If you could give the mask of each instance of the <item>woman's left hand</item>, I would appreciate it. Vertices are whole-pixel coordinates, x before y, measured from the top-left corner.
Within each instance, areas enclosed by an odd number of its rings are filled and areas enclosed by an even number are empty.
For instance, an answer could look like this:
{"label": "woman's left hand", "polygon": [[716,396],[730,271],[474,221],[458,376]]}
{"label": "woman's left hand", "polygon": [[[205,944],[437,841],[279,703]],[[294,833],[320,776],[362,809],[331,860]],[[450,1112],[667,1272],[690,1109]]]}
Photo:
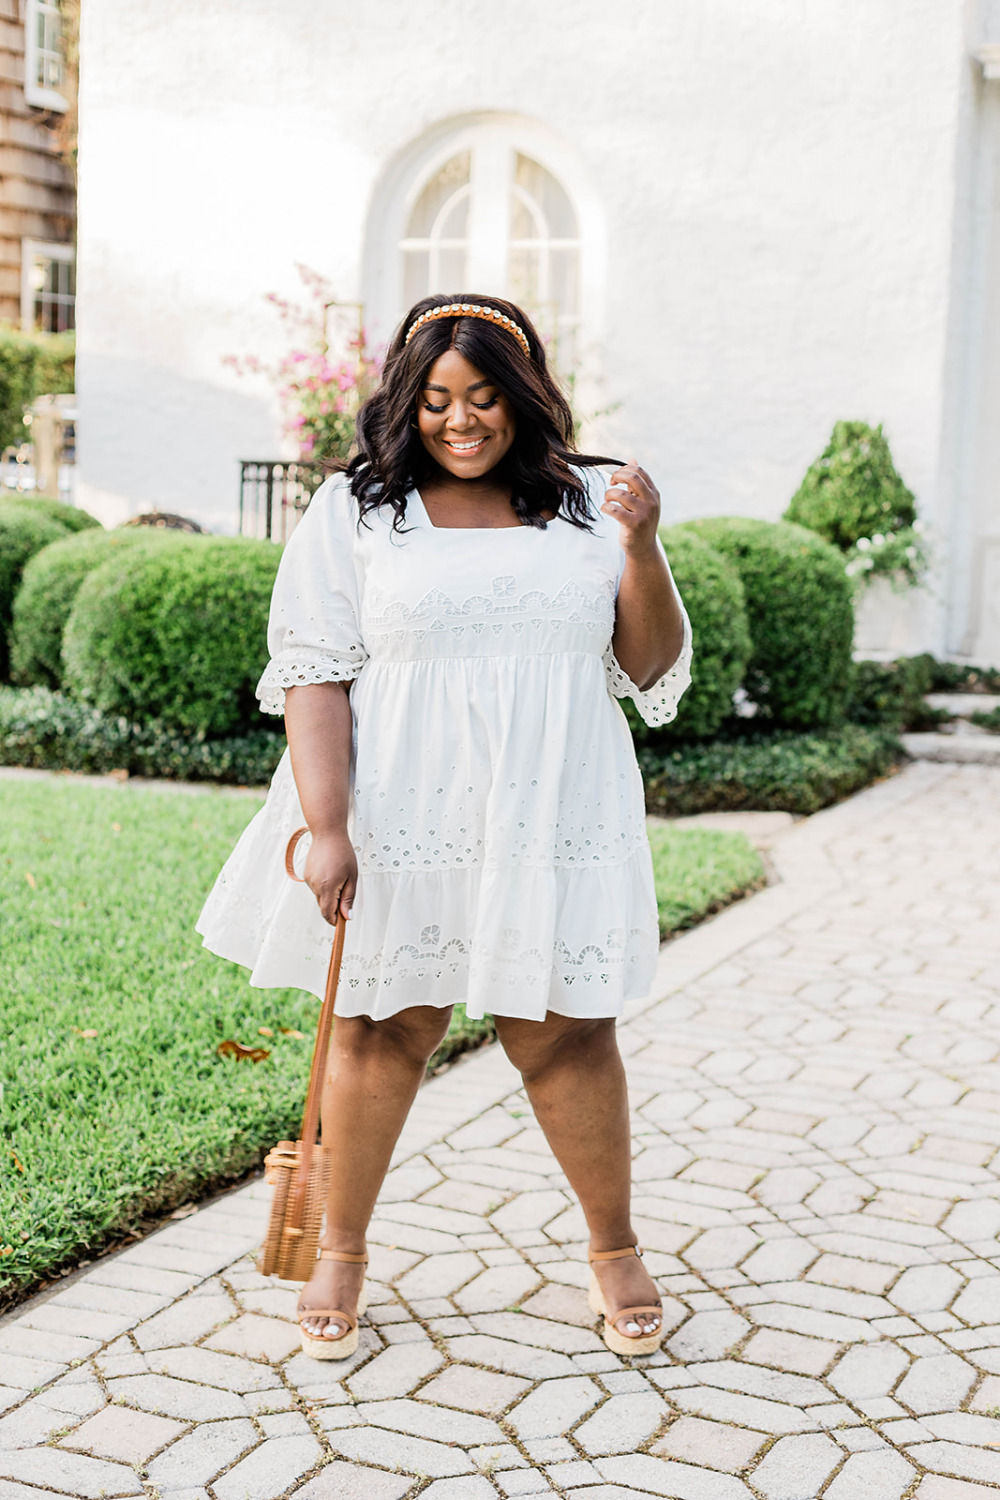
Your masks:
{"label": "woman's left hand", "polygon": [[637,555],[655,552],[657,531],[660,515],[660,495],[651,478],[635,459],[630,458],[627,463],[615,470],[601,510],[618,520],[621,526],[621,545],[626,554]]}

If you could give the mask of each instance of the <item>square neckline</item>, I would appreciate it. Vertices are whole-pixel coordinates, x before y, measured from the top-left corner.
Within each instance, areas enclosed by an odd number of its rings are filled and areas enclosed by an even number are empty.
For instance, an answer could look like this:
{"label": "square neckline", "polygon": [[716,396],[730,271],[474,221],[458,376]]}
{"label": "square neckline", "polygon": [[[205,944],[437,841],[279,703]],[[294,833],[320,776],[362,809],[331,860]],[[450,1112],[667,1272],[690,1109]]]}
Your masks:
{"label": "square neckline", "polygon": [[415,499],[419,505],[420,515],[424,524],[427,528],[436,532],[453,533],[471,533],[476,534],[495,533],[503,531],[520,532],[531,532],[537,529],[519,522],[514,526],[491,527],[456,527],[438,526],[431,519],[418,488],[414,486],[408,494],[407,499],[408,507],[411,500]]}

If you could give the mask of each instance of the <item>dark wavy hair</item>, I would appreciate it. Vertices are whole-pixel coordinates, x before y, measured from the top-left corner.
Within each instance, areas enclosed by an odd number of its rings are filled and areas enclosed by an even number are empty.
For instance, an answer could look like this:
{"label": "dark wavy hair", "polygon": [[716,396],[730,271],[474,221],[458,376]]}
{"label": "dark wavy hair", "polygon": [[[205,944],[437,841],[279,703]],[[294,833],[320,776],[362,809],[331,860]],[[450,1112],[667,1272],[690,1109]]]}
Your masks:
{"label": "dark wavy hair", "polygon": [[[369,511],[388,505],[394,512],[393,529],[400,530],[405,519],[407,494],[437,468],[423,445],[414,419],[418,400],[433,362],[453,348],[486,376],[508,400],[517,421],[514,442],[496,469],[511,484],[513,509],[523,524],[545,528],[545,512],[557,514],[578,527],[590,530],[591,514],[586,488],[572,468],[614,463],[613,459],[576,452],[572,411],[549,369],[543,344],[529,317],[515,305],[498,297],[464,293],[429,296],[417,302],[403,319],[390,341],[380,385],[359,410],[356,426],[357,453],[345,467],[362,520]],[[450,303],[470,303],[497,309],[523,329],[532,352],[528,358],[519,340],[505,328],[481,318],[456,315],[425,322],[407,344],[406,334],[420,313]]]}

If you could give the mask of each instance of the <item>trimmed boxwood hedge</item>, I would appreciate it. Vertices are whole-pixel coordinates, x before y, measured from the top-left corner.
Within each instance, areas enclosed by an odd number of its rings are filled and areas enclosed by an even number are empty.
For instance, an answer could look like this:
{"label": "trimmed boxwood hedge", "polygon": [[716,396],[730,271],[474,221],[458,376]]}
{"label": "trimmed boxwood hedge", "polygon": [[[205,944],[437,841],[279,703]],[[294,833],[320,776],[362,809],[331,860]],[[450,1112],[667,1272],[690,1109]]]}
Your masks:
{"label": "trimmed boxwood hedge", "polygon": [[108,531],[102,528],[85,530],[48,545],[27,563],[14,601],[10,640],[10,675],[13,682],[25,685],[39,684],[55,688],[63,686],[62,638],[78,592],[88,574],[117,556],[131,555],[140,544],[159,544],[162,533],[133,528]]}
{"label": "trimmed boxwood hedge", "polygon": [[903,754],[895,737],[888,731],[847,724],[823,733],[795,734],[788,731],[664,750],[644,748],[637,753],[646,789],[647,810],[665,816],[680,816],[712,811],[779,810],[808,815],[857,791],[891,771]]}
{"label": "trimmed boxwood hedge", "polygon": [[215,738],[262,725],[253,689],[267,661],[266,626],[270,597],[281,552],[275,544],[242,539],[164,533],[155,548],[139,548],[124,570],[116,557],[93,571],[81,585],[63,636],[64,684],[76,697],[106,712],[141,722],[156,719],[172,727]]}
{"label": "trimmed boxwood hedge", "polygon": [[813,532],[789,523],[733,517],[686,522],[685,526],[731,560],[742,578],[753,650],[745,678],[746,689],[762,720],[790,729],[818,729],[841,720],[852,678],[853,609],[851,587],[840,552]]}
{"label": "trimmed boxwood hedge", "polygon": [[273,730],[259,729],[243,735],[208,740],[154,721],[139,725],[42,687],[22,688],[0,687],[0,764],[47,770],[65,770],[98,774],[121,770],[138,776],[259,786],[268,783],[286,746],[284,735]]}
{"label": "trimmed boxwood hedge", "polygon": [[14,599],[25,567],[31,558],[49,544],[67,535],[66,528],[45,516],[30,512],[22,505],[0,504],[0,680],[6,679],[8,672],[8,637]]}
{"label": "trimmed boxwood hedge", "polygon": [[860,539],[897,532],[912,527],[916,519],[916,500],[897,472],[881,425],[873,428],[863,421],[837,421],[823,454],[810,466],[784,514],[786,520],[811,529],[844,551],[852,547]]}
{"label": "trimmed boxwood hedge", "polygon": [[101,523],[86,511],[60,500],[43,496],[10,495],[0,498],[0,506],[18,506],[28,513],[43,516],[63,526],[70,532],[81,532],[86,530],[101,529]]}
{"label": "trimmed boxwood hedge", "polygon": [[676,583],[690,617],[695,645],[691,685],[681,699],[676,720],[662,729],[650,730],[634,713],[629,717],[637,744],[656,743],[664,739],[699,739],[712,737],[731,713],[734,692],[740,686],[752,651],[743,586],[736,568],[719,552],[682,525],[661,529],[660,533]]}

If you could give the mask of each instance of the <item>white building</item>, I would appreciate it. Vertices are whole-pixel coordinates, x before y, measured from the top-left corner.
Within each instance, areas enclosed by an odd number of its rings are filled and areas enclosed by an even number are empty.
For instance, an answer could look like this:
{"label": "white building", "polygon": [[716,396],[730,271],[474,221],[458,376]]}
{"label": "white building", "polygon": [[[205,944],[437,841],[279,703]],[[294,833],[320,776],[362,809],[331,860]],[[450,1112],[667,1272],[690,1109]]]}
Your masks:
{"label": "white building", "polygon": [[235,529],[240,459],[282,456],[274,392],[225,366],[226,354],[274,356],[287,340],[264,294],[297,292],[296,261],[322,272],[383,338],[414,297],[429,290],[502,292],[531,301],[580,366],[584,408],[614,407],[585,436],[611,453],[638,455],[661,485],[667,519],[733,512],[777,518],[839,416],[884,423],[898,465],[931,527],[940,571],[935,593],[913,608],[903,636],[868,643],[1000,659],[1000,0],[510,0],[488,7],[396,0],[85,0],[82,46],[79,289],[82,502],[110,522],[153,506],[184,512],[219,530]]}

